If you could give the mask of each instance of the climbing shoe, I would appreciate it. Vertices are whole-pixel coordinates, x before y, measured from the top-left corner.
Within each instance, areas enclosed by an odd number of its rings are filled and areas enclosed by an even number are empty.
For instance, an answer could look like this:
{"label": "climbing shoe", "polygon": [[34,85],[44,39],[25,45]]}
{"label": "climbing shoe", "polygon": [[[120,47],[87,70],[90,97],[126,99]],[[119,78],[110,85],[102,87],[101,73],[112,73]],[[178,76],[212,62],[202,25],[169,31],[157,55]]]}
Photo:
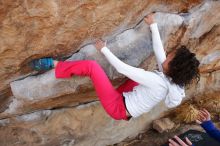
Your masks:
{"label": "climbing shoe", "polygon": [[36,59],[31,62],[30,65],[33,70],[40,71],[47,71],[53,68],[54,67],[53,60],[53,59],[49,57],[47,58]]}

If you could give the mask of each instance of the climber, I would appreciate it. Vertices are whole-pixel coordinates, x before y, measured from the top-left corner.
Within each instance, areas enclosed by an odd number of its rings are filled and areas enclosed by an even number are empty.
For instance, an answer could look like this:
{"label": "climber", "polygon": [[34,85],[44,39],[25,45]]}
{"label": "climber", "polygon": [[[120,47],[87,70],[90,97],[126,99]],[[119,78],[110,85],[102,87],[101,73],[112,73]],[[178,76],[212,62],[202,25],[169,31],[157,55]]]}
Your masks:
{"label": "climber", "polygon": [[149,111],[162,100],[165,99],[165,104],[170,108],[174,107],[180,104],[182,99],[185,95],[184,86],[189,84],[194,79],[199,79],[199,69],[198,71],[199,62],[196,58],[194,53],[191,53],[187,48],[183,46],[176,50],[169,53],[166,57],[160,37],[157,25],[154,21],[154,14],[150,14],[143,19],[150,27],[152,34],[153,48],[159,67],[159,71],[150,72],[140,68],[133,67],[124,63],[115,56],[107,47],[105,42],[99,39],[95,44],[96,49],[103,53],[112,66],[114,66],[118,72],[129,78],[127,81],[116,89],[112,85],[104,71],[96,61],[89,60],[73,61],[57,61],[50,58],[45,58],[34,60],[32,63],[32,67],[36,70],[48,70],[55,67],[55,74],[56,78],[69,78],[74,75],[85,76],[89,76],[93,83],[94,87],[102,105],[107,113],[113,118],[117,120],[127,120],[131,117],[137,117]]}

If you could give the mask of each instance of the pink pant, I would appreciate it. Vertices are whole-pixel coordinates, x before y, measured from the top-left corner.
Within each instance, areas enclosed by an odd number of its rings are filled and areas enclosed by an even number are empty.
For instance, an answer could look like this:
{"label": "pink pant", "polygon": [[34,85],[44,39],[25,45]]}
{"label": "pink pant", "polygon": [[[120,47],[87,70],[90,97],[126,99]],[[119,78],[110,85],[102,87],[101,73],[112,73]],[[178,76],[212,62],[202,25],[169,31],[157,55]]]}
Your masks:
{"label": "pink pant", "polygon": [[123,84],[117,88],[117,90],[113,87],[107,76],[103,70],[100,66],[96,61],[88,60],[84,60],[82,61],[70,61],[58,62],[57,67],[56,65],[55,72],[56,78],[69,78],[74,75],[83,76],[89,76],[91,79],[95,88],[97,94],[100,100],[100,101],[104,108],[107,113],[113,118],[117,120],[128,120],[127,116],[126,115],[126,108],[123,99],[122,92],[127,92],[132,90],[134,86],[138,85],[139,84],[131,80],[128,80]]}

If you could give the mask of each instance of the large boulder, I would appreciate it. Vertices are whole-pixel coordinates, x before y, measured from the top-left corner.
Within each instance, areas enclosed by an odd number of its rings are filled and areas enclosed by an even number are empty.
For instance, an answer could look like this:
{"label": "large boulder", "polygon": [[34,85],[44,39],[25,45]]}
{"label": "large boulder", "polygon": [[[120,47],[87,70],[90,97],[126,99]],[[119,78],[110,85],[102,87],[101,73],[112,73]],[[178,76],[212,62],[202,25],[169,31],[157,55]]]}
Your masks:
{"label": "large boulder", "polygon": [[149,112],[138,118],[128,121],[116,121],[110,118],[104,111],[97,98],[89,78],[85,77],[74,77],[70,79],[56,79],[54,75],[54,70],[38,75],[31,72],[26,65],[33,59],[48,56],[52,56],[58,59],[66,60],[72,60],[91,59],[99,62],[115,86],[120,85],[124,80],[124,76],[120,75],[107,61],[101,53],[96,51],[92,44],[96,38],[102,37],[108,41],[108,45],[112,52],[123,61],[133,66],[142,67],[148,70],[152,70],[156,68],[155,60],[152,50],[151,38],[149,28],[143,21],[143,17],[151,11],[157,11],[155,16],[165,48],[168,50],[174,49],[181,45],[186,45],[195,53],[201,62],[200,68],[201,76],[199,83],[186,88],[187,99],[207,91],[213,92],[218,91],[220,87],[219,83],[220,55],[219,51],[220,15],[218,12],[220,8],[220,1],[205,1],[200,0],[184,1],[179,1],[175,2],[170,0],[164,2],[154,1],[114,1],[110,0],[105,2],[96,0],[92,1],[57,1],[49,0],[47,1],[8,1],[2,2],[0,9],[2,12],[0,16],[1,24],[1,34],[0,64],[2,68],[0,72],[1,87],[0,102],[1,106],[0,121],[0,137],[1,145],[77,145],[81,146],[90,145],[107,145],[116,143],[128,137],[134,137],[140,132],[147,129],[152,121],[160,117],[168,110],[163,101]]}

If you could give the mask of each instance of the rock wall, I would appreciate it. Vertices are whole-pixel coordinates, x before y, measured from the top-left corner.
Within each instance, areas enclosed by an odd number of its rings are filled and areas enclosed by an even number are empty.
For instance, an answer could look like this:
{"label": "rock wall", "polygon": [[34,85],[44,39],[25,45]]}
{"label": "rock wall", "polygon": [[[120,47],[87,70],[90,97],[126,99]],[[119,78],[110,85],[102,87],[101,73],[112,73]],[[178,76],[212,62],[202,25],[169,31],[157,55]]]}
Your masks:
{"label": "rock wall", "polygon": [[99,62],[116,87],[126,80],[109,64],[102,54],[96,51],[92,44],[96,38],[102,37],[108,40],[108,45],[112,52],[123,61],[133,66],[139,66],[149,70],[155,69],[156,64],[152,50],[151,37],[149,28],[143,21],[143,17],[147,14],[153,11],[157,11],[155,18],[158,24],[162,40],[166,49],[171,50],[183,44],[188,46],[194,53],[195,51],[201,63],[200,67],[201,77],[200,83],[187,87],[187,99],[207,91],[214,92],[219,91],[220,85],[220,76],[219,72],[220,66],[220,36],[220,16],[218,12],[220,8],[220,1],[201,1],[197,0],[183,1],[176,0],[156,1],[121,1],[72,1],[68,0],[29,1],[10,1],[0,2],[1,37],[0,62],[2,68],[0,72],[1,89],[0,102],[1,108],[0,119],[0,137],[1,145],[70,145],[77,145],[81,146],[92,145],[107,145],[116,143],[128,137],[132,137],[148,127],[152,120],[156,119],[161,116],[167,110],[163,102],[156,106],[151,112],[147,113],[139,118],[133,119],[129,122],[112,120],[104,111],[99,103],[89,78],[85,77],[74,77],[70,79],[55,79],[54,74],[54,70],[38,75],[28,69],[27,64],[33,59],[41,57],[52,56],[58,59],[78,60],[91,59]]}

